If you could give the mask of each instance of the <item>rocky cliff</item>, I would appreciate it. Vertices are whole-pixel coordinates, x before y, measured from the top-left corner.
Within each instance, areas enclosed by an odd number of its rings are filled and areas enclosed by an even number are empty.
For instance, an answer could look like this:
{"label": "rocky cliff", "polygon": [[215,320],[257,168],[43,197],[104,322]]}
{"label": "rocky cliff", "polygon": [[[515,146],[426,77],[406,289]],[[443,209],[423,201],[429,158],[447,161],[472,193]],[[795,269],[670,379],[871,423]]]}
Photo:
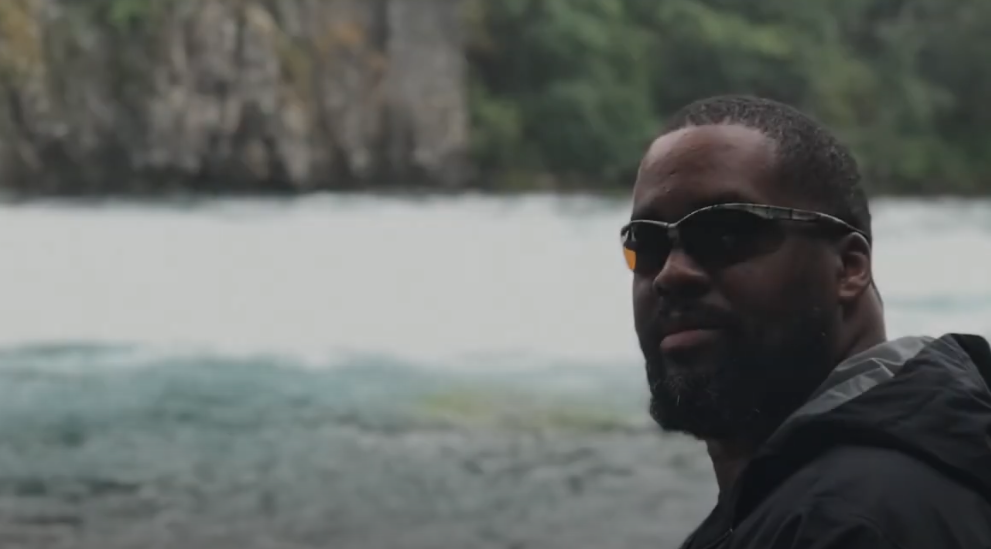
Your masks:
{"label": "rocky cliff", "polygon": [[416,184],[445,187],[461,186],[467,178],[467,122],[459,0],[1,0],[0,5],[0,187],[17,192],[59,194],[193,190],[211,192],[289,192],[317,189],[350,189]]}

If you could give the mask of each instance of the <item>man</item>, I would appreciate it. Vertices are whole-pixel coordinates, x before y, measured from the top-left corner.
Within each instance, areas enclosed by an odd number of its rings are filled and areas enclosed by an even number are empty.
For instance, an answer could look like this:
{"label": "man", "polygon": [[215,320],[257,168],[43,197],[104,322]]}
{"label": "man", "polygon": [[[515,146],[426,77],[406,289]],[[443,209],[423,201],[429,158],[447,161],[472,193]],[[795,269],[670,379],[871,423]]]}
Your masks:
{"label": "man", "polygon": [[887,341],[880,297],[872,279],[870,214],[854,158],[830,133],[793,108],[768,100],[742,96],[723,96],[695,102],[676,114],[643,158],[634,189],[631,223],[623,228],[624,253],[631,268],[635,323],[651,393],[651,415],[664,430],[692,435],[706,442],[721,492],[716,507],[684,544],[688,549],[991,548],[991,391],[991,350],[981,337],[951,334],[938,338],[909,337]]}

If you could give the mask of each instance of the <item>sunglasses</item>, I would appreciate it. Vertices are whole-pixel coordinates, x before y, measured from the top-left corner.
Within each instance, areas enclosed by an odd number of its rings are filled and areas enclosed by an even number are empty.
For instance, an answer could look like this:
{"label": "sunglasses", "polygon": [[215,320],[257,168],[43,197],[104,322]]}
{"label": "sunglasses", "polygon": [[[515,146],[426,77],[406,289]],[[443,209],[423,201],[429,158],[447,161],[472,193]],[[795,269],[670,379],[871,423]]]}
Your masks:
{"label": "sunglasses", "polygon": [[621,229],[621,238],[627,266],[634,272],[647,274],[659,272],[665,265],[670,254],[676,245],[680,245],[683,251],[706,268],[718,268],[725,267],[774,250],[784,241],[784,224],[791,224],[797,227],[837,234],[858,233],[869,239],[865,233],[837,217],[818,212],[765,205],[742,203],[726,203],[699,209],[673,223],[651,220],[633,220]]}

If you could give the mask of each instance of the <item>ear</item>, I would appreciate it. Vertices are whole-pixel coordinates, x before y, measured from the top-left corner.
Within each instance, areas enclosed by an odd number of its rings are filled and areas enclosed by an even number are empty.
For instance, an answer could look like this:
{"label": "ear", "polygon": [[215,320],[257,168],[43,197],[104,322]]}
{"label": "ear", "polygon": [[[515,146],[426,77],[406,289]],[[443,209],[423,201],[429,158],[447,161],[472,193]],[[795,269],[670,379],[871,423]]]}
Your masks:
{"label": "ear", "polygon": [[871,245],[863,235],[853,232],[837,241],[838,263],[837,279],[838,298],[841,303],[846,304],[856,301],[863,293],[869,289],[873,281]]}

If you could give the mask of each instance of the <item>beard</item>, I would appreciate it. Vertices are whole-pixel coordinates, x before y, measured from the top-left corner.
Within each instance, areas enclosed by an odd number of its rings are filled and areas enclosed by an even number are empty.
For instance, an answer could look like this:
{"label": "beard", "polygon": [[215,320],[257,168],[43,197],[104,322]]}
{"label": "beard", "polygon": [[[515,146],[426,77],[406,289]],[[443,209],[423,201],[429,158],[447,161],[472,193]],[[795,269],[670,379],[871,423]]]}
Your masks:
{"label": "beard", "polygon": [[672,360],[655,354],[647,360],[646,369],[651,396],[650,415],[664,431],[685,433],[700,439],[763,441],[791,414],[802,405],[825,378],[834,365],[831,355],[832,331],[826,318],[817,307],[796,321],[794,316],[786,322],[760,330],[746,329],[728,331],[719,349],[714,349],[704,368],[675,366]]}

